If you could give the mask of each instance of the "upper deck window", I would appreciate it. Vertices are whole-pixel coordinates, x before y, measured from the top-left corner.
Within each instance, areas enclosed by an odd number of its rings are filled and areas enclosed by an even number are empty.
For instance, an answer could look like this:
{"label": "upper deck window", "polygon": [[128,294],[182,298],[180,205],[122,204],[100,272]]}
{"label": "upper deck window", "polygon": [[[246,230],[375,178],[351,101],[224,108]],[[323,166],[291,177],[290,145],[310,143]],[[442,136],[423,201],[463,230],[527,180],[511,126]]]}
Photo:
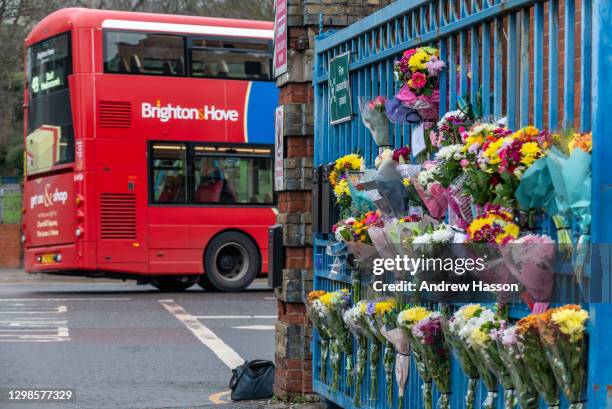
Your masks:
{"label": "upper deck window", "polygon": [[233,41],[209,39],[193,39],[191,53],[191,75],[195,77],[240,79],[260,81],[271,80],[271,49],[268,42],[254,41]]}
{"label": "upper deck window", "polygon": [[126,32],[106,32],[105,39],[105,49],[104,62],[105,72],[131,74],[161,75],[168,76],[185,76],[184,47],[184,39],[180,36]]}
{"label": "upper deck window", "polygon": [[67,87],[67,78],[71,71],[71,59],[69,34],[67,33],[43,41],[32,46],[28,49],[27,58],[27,73],[29,93],[31,98],[35,98],[41,95],[63,89]]}

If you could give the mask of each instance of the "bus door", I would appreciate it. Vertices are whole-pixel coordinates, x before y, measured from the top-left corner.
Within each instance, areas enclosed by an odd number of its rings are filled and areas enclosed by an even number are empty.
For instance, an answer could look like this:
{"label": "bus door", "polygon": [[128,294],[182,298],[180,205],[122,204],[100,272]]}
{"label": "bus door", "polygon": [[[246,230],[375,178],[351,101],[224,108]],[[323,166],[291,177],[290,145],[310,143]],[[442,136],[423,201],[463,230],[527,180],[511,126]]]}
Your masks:
{"label": "bus door", "polygon": [[[146,145],[144,141],[114,140],[96,139],[96,174],[98,221],[98,264],[113,269],[112,263],[143,263],[142,272],[146,272],[147,255],[146,236],[146,208],[147,194],[146,171]],[[135,267],[130,265],[131,270]]]}

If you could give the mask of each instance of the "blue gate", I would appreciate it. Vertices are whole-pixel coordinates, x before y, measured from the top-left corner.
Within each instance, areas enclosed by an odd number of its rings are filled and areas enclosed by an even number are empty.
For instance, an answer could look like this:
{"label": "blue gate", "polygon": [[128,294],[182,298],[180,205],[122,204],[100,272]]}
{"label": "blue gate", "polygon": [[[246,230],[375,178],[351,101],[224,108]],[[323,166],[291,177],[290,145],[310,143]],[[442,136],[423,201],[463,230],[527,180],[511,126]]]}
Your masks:
{"label": "blue gate", "polygon": [[[458,99],[481,100],[482,116],[507,117],[510,129],[532,124],[540,128],[573,128],[593,132],[592,242],[598,244],[592,254],[588,285],[590,297],[606,303],[590,304],[587,404],[589,408],[612,408],[612,368],[607,364],[612,348],[607,340],[612,339],[612,274],[611,259],[612,227],[605,223],[612,215],[612,172],[606,169],[606,163],[612,163],[612,148],[605,148],[612,132],[606,121],[606,114],[612,113],[612,2],[608,0],[401,0],[338,32],[321,34],[316,40],[314,76],[315,98],[315,166],[328,163],[345,154],[360,151],[370,168],[379,150],[369,133],[356,114],[350,121],[330,126],[329,110],[328,67],[331,58],[350,51],[350,75],[352,106],[358,108],[358,97],[393,96],[400,86],[393,78],[393,62],[407,49],[422,45],[436,46],[447,66],[440,79],[440,114],[456,108]],[[324,253],[328,238],[318,234],[315,238],[314,261],[315,289],[332,290],[351,285],[350,275],[345,272],[330,272],[331,259]],[[316,332],[313,338],[313,387],[316,392],[346,408],[353,408],[351,386],[343,383],[337,392],[319,381],[319,349]],[[362,400],[364,408],[386,408],[384,385],[369,385],[369,374],[365,373]],[[422,408],[420,389],[421,383],[413,362],[406,390],[404,408]],[[452,408],[463,408],[466,380],[457,363],[452,362]],[[390,139],[396,147],[409,145],[412,128],[408,125],[394,125]],[[378,402],[367,402],[370,387],[379,387]],[[384,379],[381,364],[379,378]],[[482,394],[475,402],[483,402]],[[478,390],[484,395],[482,384]]]}

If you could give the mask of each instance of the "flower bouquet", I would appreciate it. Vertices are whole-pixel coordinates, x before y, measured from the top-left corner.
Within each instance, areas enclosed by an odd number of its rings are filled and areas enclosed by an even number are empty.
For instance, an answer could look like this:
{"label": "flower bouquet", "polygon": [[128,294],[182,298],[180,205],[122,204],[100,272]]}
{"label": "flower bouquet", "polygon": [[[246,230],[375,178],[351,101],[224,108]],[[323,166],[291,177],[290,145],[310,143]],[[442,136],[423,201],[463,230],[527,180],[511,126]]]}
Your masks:
{"label": "flower bouquet", "polygon": [[[494,409],[497,398],[497,377],[489,368],[482,359],[470,340],[472,332],[488,320],[494,319],[494,315],[493,311],[484,308],[478,304],[469,304],[460,308],[453,316],[449,324],[450,331],[460,339],[463,344],[464,350],[469,356],[472,362],[476,368],[487,390],[487,396],[481,406],[486,409]],[[469,396],[473,394],[473,390],[469,390],[471,386],[475,387],[475,383],[471,384],[469,383],[466,398],[466,407],[473,406],[473,400],[470,406],[467,404]]]}
{"label": "flower bouquet", "polygon": [[556,248],[556,244],[549,236],[527,235],[511,241],[502,250],[502,254],[506,265],[510,270],[513,275],[526,289],[529,299],[533,301],[532,313],[536,314],[544,312],[548,308],[548,304],[552,296],[554,281],[554,274],[553,269],[555,260]]}
{"label": "flower bouquet", "polygon": [[332,187],[341,218],[346,218],[350,212],[352,203],[351,194],[349,187],[349,182],[347,179],[347,172],[356,171],[361,171],[363,166],[363,161],[361,156],[357,154],[349,154],[337,159],[332,170],[329,174],[328,179],[331,186]]}
{"label": "flower bouquet", "polygon": [[439,60],[439,51],[431,47],[422,47],[406,50],[398,61],[395,62],[394,69],[396,79],[403,84],[395,97],[405,106],[416,110],[420,116],[424,121],[431,121],[437,119],[438,115],[439,97],[439,74],[446,67],[444,61]]}
{"label": "flower bouquet", "polygon": [[492,203],[495,199],[496,195],[494,189],[501,181],[499,174],[495,173],[493,168],[488,167],[488,162],[482,159],[482,151],[491,143],[510,134],[510,131],[495,124],[485,123],[475,125],[468,131],[463,133],[463,148],[466,158],[461,163],[463,170],[466,175],[466,179],[463,188],[463,192],[467,195],[472,197],[475,204],[483,206],[487,203]]}
{"label": "flower bouquet", "polygon": [[396,299],[390,298],[374,303],[369,303],[367,309],[370,315],[370,320],[372,328],[383,337],[385,347],[383,357],[383,364],[385,375],[385,381],[388,405],[392,407],[393,401],[393,386],[394,364],[394,353],[393,342],[397,341],[401,343],[400,351],[408,348],[396,338],[394,330],[396,326],[395,324],[397,315],[396,308]]}
{"label": "flower bouquet", "polygon": [[[514,223],[512,213],[497,206],[484,206],[485,213],[473,220],[468,227],[467,232],[467,238],[468,248],[474,257],[480,257],[486,259],[484,271],[474,270],[472,272],[482,280],[490,284],[511,284],[517,281],[511,273],[509,268],[504,262],[501,252],[501,248],[509,242],[517,238],[519,233],[519,227]],[[502,302],[510,294],[506,294],[499,292],[495,292],[499,302]]]}
{"label": "flower bouquet", "polygon": [[428,161],[423,164],[423,170],[418,174],[417,179],[414,184],[416,190],[431,216],[435,219],[442,219],[445,215],[447,210],[448,202],[446,191],[439,181],[438,170],[439,162],[433,161]]}
{"label": "flower bouquet", "polygon": [[432,375],[427,363],[425,352],[420,342],[413,333],[413,329],[417,323],[431,315],[430,311],[423,307],[417,306],[406,309],[400,312],[397,318],[398,326],[403,330],[410,342],[418,373],[423,381],[422,390],[423,405],[425,409],[432,409],[433,405],[432,386]]}
{"label": "flower bouquet", "polygon": [[329,345],[332,338],[331,331],[327,324],[326,315],[327,313],[325,305],[320,301],[320,297],[326,294],[326,291],[317,290],[309,292],[306,302],[306,311],[308,316],[319,336],[320,348],[321,352],[319,357],[320,377],[321,382],[325,383],[327,375],[327,360],[329,353]]}
{"label": "flower bouquet", "polygon": [[590,315],[578,305],[568,305],[550,310],[540,316],[537,322],[541,340],[553,373],[564,394],[570,402],[569,409],[582,409],[586,407],[583,396],[586,380],[586,351],[587,347],[584,334],[587,320]]}
{"label": "flower bouquet", "polygon": [[491,310],[485,309],[478,317],[472,318],[470,324],[473,328],[467,340],[477,355],[484,363],[497,377],[504,388],[504,409],[512,409],[515,405],[515,388],[513,380],[508,368],[502,360],[495,339],[497,333],[505,328],[505,321],[499,320]]}
{"label": "flower bouquet", "polygon": [[331,353],[330,357],[332,372],[332,388],[338,391],[339,385],[340,363],[340,353],[342,352],[346,355],[347,361],[346,367],[348,377],[347,382],[352,385],[353,360],[352,356],[353,352],[352,337],[349,329],[343,319],[343,315],[350,301],[350,294],[348,289],[341,289],[340,290],[326,293],[320,296],[319,300],[325,307],[325,314],[326,326],[329,330],[332,337],[330,348]]}
{"label": "flower bouquet", "polygon": [[418,344],[418,349],[421,349],[422,358],[431,375],[432,379],[441,395],[440,396],[437,405],[437,409],[448,409],[450,402],[451,385],[450,374],[451,370],[450,355],[446,345],[444,335],[442,329],[442,321],[440,313],[435,312],[413,325],[412,332],[415,340]]}
{"label": "flower bouquet", "polygon": [[379,223],[380,216],[377,212],[371,211],[366,213],[361,217],[357,218],[351,217],[340,221],[332,227],[332,232],[334,233],[336,240],[346,242],[348,250],[359,262],[366,263],[377,254],[376,249],[373,244],[368,232],[369,228],[373,225]]}
{"label": "flower bouquet", "polygon": [[368,339],[373,337],[371,337],[367,323],[363,322],[366,305],[365,301],[360,301],[352,307],[346,310],[343,315],[343,319],[346,324],[353,335],[357,343],[357,349],[355,367],[355,378],[354,401],[356,406],[361,406],[361,389],[365,372],[365,368],[367,356]]}
{"label": "flower bouquet", "polygon": [[364,97],[359,97],[359,104],[360,112],[363,124],[369,129],[375,142],[379,147],[390,146],[389,127],[389,120],[386,115],[385,110],[386,97],[382,96],[378,96],[369,101]]}
{"label": "flower bouquet", "polygon": [[523,363],[527,369],[528,376],[536,389],[546,402],[549,409],[558,409],[560,404],[559,397],[559,390],[553,373],[540,339],[539,332],[537,327],[538,315],[530,315],[518,321],[515,334],[517,338],[516,343],[523,358]]}
{"label": "flower bouquet", "polygon": [[431,131],[429,137],[433,147],[440,148],[444,146],[460,144],[462,143],[462,134],[468,129],[472,122],[467,112],[460,109],[458,110],[448,112],[437,122],[436,131]]}
{"label": "flower bouquet", "polygon": [[[441,322],[445,340],[450,347],[468,379],[468,383],[465,398],[465,403],[466,409],[473,409],[476,388],[479,375],[478,369],[472,360],[467,344],[463,342],[459,335],[459,330],[472,316],[473,307],[464,308],[448,319],[443,318]],[[495,385],[496,383],[494,376],[493,378]]]}
{"label": "flower bouquet", "polygon": [[520,405],[521,409],[539,409],[538,393],[532,382],[529,374],[530,370],[525,364],[525,356],[519,347],[519,343],[517,335],[517,326],[511,326],[497,333],[495,339],[500,358],[510,374],[516,389],[516,398]]}
{"label": "flower bouquet", "polygon": [[376,401],[377,397],[378,367],[380,356],[380,352],[381,344],[386,342],[386,340],[373,324],[371,317],[375,309],[375,304],[361,300],[355,306],[355,323],[367,337],[371,344],[369,365],[370,371],[370,383],[371,387],[370,394],[370,399]]}

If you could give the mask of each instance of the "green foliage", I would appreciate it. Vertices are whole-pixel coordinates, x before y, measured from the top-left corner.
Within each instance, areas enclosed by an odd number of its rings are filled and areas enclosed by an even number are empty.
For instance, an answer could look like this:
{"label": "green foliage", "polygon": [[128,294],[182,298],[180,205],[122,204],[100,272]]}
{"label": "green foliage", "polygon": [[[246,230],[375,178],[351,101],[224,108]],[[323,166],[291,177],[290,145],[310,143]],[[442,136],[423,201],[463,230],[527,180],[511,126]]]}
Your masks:
{"label": "green foliage", "polygon": [[21,222],[21,218],[22,198],[21,193],[14,193],[6,193],[0,200],[0,202],[3,208],[3,218],[2,222],[8,224],[16,224]]}

